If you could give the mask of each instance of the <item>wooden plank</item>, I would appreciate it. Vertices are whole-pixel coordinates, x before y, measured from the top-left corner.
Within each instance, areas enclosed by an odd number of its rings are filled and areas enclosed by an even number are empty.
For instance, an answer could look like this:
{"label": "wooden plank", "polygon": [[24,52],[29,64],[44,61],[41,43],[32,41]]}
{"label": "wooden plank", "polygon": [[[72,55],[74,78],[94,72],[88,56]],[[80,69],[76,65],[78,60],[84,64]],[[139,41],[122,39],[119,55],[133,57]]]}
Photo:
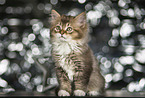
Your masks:
{"label": "wooden plank", "polygon": [[[145,97],[145,92],[129,92],[125,90],[106,90],[105,95],[104,93],[104,97]],[[18,91],[11,93],[8,94],[0,93],[0,97],[5,96],[5,97],[12,96],[56,96],[55,93],[55,91],[51,90],[53,91],[44,92],[46,93],[41,93],[36,91],[30,92],[22,91]]]}

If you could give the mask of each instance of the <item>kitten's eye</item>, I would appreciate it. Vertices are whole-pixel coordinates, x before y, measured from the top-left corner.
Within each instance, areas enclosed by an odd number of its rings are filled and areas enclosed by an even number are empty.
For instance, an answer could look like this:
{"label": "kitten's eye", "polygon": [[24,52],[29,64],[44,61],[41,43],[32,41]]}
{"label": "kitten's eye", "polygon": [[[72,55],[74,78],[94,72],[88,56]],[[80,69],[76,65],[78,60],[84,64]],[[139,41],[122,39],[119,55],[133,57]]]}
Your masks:
{"label": "kitten's eye", "polygon": [[58,31],[62,30],[61,29],[61,27],[60,26],[56,26],[55,30]]}
{"label": "kitten's eye", "polygon": [[72,29],[73,28],[69,27],[68,26],[67,31],[72,31]]}

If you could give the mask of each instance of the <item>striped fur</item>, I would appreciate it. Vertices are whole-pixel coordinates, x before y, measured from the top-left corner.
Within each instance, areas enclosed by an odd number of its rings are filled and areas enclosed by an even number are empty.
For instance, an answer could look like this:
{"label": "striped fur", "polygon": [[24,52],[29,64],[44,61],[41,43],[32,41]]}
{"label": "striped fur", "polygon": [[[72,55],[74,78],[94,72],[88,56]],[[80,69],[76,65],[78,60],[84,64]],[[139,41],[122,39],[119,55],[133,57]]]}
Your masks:
{"label": "striped fur", "polygon": [[84,12],[79,15],[75,17],[62,15],[62,16],[57,13],[56,11],[52,10],[51,29],[51,36],[52,50],[52,54],[55,62],[57,78],[59,83],[59,89],[58,96],[69,96],[73,94],[76,96],[85,96],[88,91],[88,95],[92,96],[96,96],[102,94],[104,89],[104,79],[101,74],[100,71],[98,64],[94,56],[92,51],[89,47],[87,43],[88,43],[88,26],[86,20],[86,16]]}

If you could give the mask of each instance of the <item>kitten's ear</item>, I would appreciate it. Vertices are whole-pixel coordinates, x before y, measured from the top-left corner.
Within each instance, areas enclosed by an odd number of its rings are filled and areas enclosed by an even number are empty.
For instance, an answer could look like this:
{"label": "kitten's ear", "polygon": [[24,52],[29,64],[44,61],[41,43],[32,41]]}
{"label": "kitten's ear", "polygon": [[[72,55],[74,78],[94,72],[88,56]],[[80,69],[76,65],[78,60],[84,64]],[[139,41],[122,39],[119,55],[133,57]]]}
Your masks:
{"label": "kitten's ear", "polygon": [[83,12],[82,13],[75,17],[74,20],[75,18],[75,23],[79,25],[80,27],[84,27],[86,23],[86,14],[87,13]]}
{"label": "kitten's ear", "polygon": [[53,10],[51,12],[51,19],[54,20],[55,20],[60,17],[60,15],[57,11]]}

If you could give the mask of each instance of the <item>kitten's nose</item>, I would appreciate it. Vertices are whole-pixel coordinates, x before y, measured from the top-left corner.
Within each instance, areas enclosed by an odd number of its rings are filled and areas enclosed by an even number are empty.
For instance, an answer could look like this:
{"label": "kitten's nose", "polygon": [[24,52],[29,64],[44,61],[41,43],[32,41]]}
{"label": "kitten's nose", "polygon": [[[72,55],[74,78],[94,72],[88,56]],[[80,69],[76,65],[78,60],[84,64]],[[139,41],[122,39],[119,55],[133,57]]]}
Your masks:
{"label": "kitten's nose", "polygon": [[61,33],[62,36],[64,34],[64,30],[61,30],[60,34]]}

